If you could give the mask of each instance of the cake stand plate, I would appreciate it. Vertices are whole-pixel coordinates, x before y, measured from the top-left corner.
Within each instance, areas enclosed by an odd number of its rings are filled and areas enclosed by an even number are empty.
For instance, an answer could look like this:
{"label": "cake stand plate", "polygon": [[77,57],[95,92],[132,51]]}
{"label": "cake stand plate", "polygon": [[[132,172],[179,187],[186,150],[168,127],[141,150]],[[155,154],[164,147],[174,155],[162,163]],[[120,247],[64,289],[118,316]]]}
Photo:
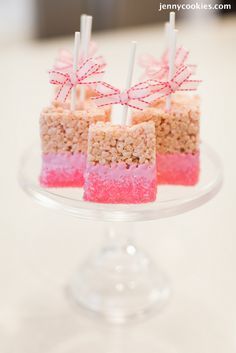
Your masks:
{"label": "cake stand plate", "polygon": [[213,198],[220,189],[223,180],[221,163],[216,153],[207,144],[201,143],[201,168],[200,179],[197,185],[192,187],[174,186],[159,186],[157,201],[151,203],[135,205],[126,205],[100,204],[83,201],[83,189],[77,188],[43,188],[39,183],[39,177],[41,165],[41,157],[40,148],[34,145],[27,149],[23,156],[20,166],[19,175],[19,180],[24,191],[38,202],[44,206],[73,215],[79,218],[94,221],[103,221],[106,226],[104,245],[95,253],[91,255],[74,276],[69,285],[69,293],[79,305],[112,322],[120,323],[152,313],[163,306],[170,296],[170,285],[165,275],[160,271],[146,254],[134,244],[132,226],[134,222],[153,220],[178,215],[200,206]]}

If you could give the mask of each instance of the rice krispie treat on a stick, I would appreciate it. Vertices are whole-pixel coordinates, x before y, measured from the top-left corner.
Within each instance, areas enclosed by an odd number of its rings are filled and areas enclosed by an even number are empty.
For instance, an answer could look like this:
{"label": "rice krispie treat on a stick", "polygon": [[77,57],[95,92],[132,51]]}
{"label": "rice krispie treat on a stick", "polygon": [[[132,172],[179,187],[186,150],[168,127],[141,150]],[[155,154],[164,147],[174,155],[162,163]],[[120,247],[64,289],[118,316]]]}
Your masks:
{"label": "rice krispie treat on a stick", "polygon": [[157,182],[156,179],[156,164],[155,127],[153,122],[147,122],[132,126],[118,125],[113,125],[110,123],[98,123],[90,126],[89,133],[87,166],[85,175],[84,196],[84,200],[102,203],[142,203],[154,201],[156,197]]}
{"label": "rice krispie treat on a stick", "polygon": [[88,130],[90,125],[98,121],[109,122],[110,108],[97,108],[93,102],[87,101],[83,110],[79,110],[71,111],[68,105],[63,105],[55,102],[49,107],[44,109],[41,114],[40,121],[40,130],[42,149],[42,168],[40,178],[41,184],[48,187],[54,187],[75,186],[79,187],[83,186],[84,180],[84,172],[86,164],[87,150]]}
{"label": "rice krispie treat on a stick", "polygon": [[142,123],[135,126],[129,126],[127,117],[128,107],[135,108],[141,110],[145,107],[153,100],[152,95],[147,84],[139,83],[131,87],[132,75],[133,70],[136,46],[136,42],[132,41],[127,79],[126,89],[122,91],[104,82],[98,88],[100,96],[94,98],[98,106],[105,106],[111,104],[119,104],[123,105],[123,112],[119,126],[109,123],[99,123],[90,126],[89,132],[88,149],[88,158],[85,176],[84,195],[84,200],[105,203],[142,203],[154,201],[156,197],[156,158],[155,135],[155,127],[153,122]]}
{"label": "rice krispie treat on a stick", "polygon": [[[67,70],[55,68],[49,72],[51,84],[56,85],[57,89],[56,100],[60,103],[53,103],[50,107],[43,110],[40,120],[40,128],[42,144],[42,169],[40,177],[41,184],[45,186],[57,187],[68,186],[83,186],[84,176],[83,176],[86,163],[87,142],[89,125],[98,121],[109,121],[110,108],[99,108],[90,100],[86,99],[86,95],[85,86],[94,86],[99,82],[99,78],[104,72],[104,66],[95,58],[86,58],[80,47],[80,33],[76,31],[75,36],[73,66],[69,65]],[[78,87],[83,93],[79,99],[77,92]],[[87,32],[91,32],[91,16],[85,16],[90,18],[90,25]],[[90,35],[87,38],[87,44],[89,43]]]}
{"label": "rice krispie treat on a stick", "polygon": [[153,121],[155,123],[156,133],[157,167],[158,179],[158,184],[194,185],[198,182],[200,169],[199,154],[199,141],[200,119],[199,98],[196,96],[187,96],[173,95],[171,109],[166,112],[164,99],[157,102],[155,106],[148,107],[143,112],[133,112],[132,117],[133,124],[138,124],[141,122]]}
{"label": "rice krispie treat on a stick", "polygon": [[167,43],[165,52],[160,61],[153,60],[152,56],[143,62],[145,69],[146,76],[150,81],[151,89],[159,95],[155,103],[141,112],[133,112],[133,124],[137,124],[143,121],[154,121],[156,128],[156,136],[158,183],[163,184],[192,185],[197,183],[199,176],[199,132],[200,118],[199,101],[198,97],[193,97],[186,95],[179,96],[174,93],[178,91],[195,91],[200,81],[191,79],[191,75],[195,73],[196,65],[189,65],[187,60],[190,53],[182,47],[176,49],[177,31],[175,28],[175,12],[169,13],[169,21],[166,26],[167,32]]}

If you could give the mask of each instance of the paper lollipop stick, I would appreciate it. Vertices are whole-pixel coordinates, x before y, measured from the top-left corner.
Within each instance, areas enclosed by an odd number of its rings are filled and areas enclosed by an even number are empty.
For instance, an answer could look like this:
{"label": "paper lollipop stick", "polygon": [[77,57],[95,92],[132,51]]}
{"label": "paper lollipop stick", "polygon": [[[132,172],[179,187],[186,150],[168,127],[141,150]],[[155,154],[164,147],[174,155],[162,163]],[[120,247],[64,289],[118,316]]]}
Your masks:
{"label": "paper lollipop stick", "polygon": [[86,22],[87,16],[86,14],[82,14],[80,18],[80,31],[81,35],[80,52],[80,57],[81,61],[83,59],[85,44],[85,38]]}
{"label": "paper lollipop stick", "polygon": [[89,44],[91,40],[92,24],[93,17],[91,16],[87,16],[86,19],[85,36],[85,40],[84,55],[86,60],[88,56],[89,47]]}
{"label": "paper lollipop stick", "polygon": [[[129,64],[127,78],[126,85],[126,89],[127,91],[130,87],[132,83],[133,72],[134,68],[134,64],[136,51],[136,47],[137,43],[136,41],[132,41],[131,44],[131,50],[129,60]],[[121,122],[123,125],[127,124],[128,105],[124,105],[123,110]]]}
{"label": "paper lollipop stick", "polygon": [[170,26],[169,22],[165,22],[165,36],[166,46],[166,50],[168,48],[169,38]]}
{"label": "paper lollipop stick", "polygon": [[[82,14],[80,18],[80,25],[81,37],[80,56],[80,61],[82,61],[86,58],[85,54],[86,50],[86,32],[87,20],[87,16],[86,14]],[[82,87],[81,85],[80,89],[79,102],[79,106],[82,107],[83,107],[84,102],[85,98],[85,87]]]}
{"label": "paper lollipop stick", "polygon": [[[80,32],[75,32],[74,47],[73,64],[73,72],[75,76],[76,74],[79,58],[79,54],[80,40]],[[72,87],[71,92],[71,100],[70,107],[72,111],[76,109],[76,85]]]}
{"label": "paper lollipop stick", "polygon": [[[172,78],[174,74],[175,70],[175,62],[176,42],[176,38],[177,34],[175,30],[175,14],[174,12],[170,12],[169,19],[169,26],[168,45],[168,59],[169,65],[168,80],[170,81]],[[166,110],[170,110],[171,104],[171,95],[169,95],[166,100]]]}
{"label": "paper lollipop stick", "polygon": [[[92,16],[82,15],[81,18],[81,25],[83,33],[82,32],[83,39],[81,45],[81,54],[82,60],[86,60],[88,57],[89,43],[90,43],[92,27]],[[85,97],[85,86],[82,86],[80,89],[80,105],[82,106],[84,105]]]}

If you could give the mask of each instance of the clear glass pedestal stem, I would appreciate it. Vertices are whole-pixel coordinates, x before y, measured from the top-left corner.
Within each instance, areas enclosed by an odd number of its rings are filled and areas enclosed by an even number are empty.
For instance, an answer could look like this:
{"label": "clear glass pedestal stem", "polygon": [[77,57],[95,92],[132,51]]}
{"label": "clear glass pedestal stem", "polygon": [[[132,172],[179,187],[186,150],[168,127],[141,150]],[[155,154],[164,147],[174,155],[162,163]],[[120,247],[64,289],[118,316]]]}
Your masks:
{"label": "clear glass pedestal stem", "polygon": [[100,249],[90,256],[80,268],[72,280],[70,288],[72,296],[78,304],[112,322],[121,323],[149,314],[162,307],[169,297],[170,293],[169,284],[165,277],[157,268],[150,258],[141,250],[136,246],[133,240],[133,224],[129,222],[115,222],[113,223],[105,223],[105,241]]}

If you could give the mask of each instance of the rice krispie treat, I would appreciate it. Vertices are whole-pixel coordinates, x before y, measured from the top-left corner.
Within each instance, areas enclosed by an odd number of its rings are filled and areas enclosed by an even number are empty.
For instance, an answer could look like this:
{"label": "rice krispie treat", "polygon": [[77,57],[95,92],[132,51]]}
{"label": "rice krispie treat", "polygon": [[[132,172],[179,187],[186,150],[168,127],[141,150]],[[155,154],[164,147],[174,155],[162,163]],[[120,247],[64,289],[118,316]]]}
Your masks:
{"label": "rice krispie treat", "polygon": [[141,122],[153,121],[155,123],[156,133],[157,167],[158,183],[163,184],[188,185],[194,185],[198,182],[200,169],[199,156],[199,140],[200,118],[199,100],[198,96],[178,95],[172,95],[171,111],[165,111],[165,100],[163,99],[158,101],[154,104],[141,112],[133,112],[132,117],[132,124],[138,124]]}
{"label": "rice krispie treat", "polygon": [[84,180],[84,172],[86,163],[88,131],[89,125],[98,121],[108,122],[110,118],[110,107],[102,108],[97,108],[94,103],[90,101],[86,101],[84,110],[79,110],[71,111],[68,104],[53,102],[51,106],[42,111],[40,119],[40,130],[42,149],[42,168],[40,177],[40,181],[43,186],[52,187],[76,186],[79,187],[83,186]]}
{"label": "rice krispie treat", "polygon": [[89,131],[87,168],[85,173],[84,196],[84,200],[102,203],[142,203],[154,201],[156,197],[157,182],[156,181],[156,160],[155,127],[153,122],[147,122],[138,124],[134,126],[116,125],[109,123],[99,123],[90,126]]}

